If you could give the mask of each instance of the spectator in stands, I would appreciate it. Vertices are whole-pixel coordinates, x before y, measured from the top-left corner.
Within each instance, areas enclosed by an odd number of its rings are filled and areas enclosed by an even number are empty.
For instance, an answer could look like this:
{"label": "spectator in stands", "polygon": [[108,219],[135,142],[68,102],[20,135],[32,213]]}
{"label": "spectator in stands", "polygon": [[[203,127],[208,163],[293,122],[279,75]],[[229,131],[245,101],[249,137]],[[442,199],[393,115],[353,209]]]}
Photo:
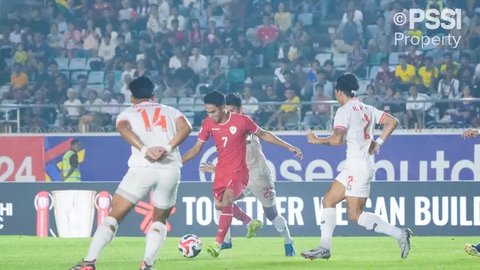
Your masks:
{"label": "spectator in stands", "polygon": [[68,79],[66,75],[62,73],[59,72],[59,68],[58,64],[55,60],[51,60],[48,66],[48,72],[50,76],[51,79],[50,79],[47,87],[52,88],[50,87],[55,87],[55,81],[57,77],[62,77],[65,82],[69,80]]}
{"label": "spectator in stands", "polygon": [[388,28],[389,24],[385,24],[385,19],[383,16],[379,16],[377,20],[377,23],[375,29],[373,33],[369,33],[372,35],[370,40],[368,42],[368,51],[371,52],[390,52],[391,48],[390,49],[392,39],[391,36],[391,29]]}
{"label": "spectator in stands", "polygon": [[245,86],[243,90],[243,103],[246,104],[242,106],[243,110],[244,113],[250,116],[251,116],[255,115],[259,108],[258,104],[258,100],[252,94],[252,90],[249,86]]}
{"label": "spectator in stands", "polygon": [[29,49],[29,57],[35,58],[36,60],[43,61],[47,60],[49,58],[50,50],[50,49],[45,42],[43,34],[36,32],[35,34],[34,32],[34,37],[32,46]]}
{"label": "spectator in stands", "polygon": [[112,68],[115,60],[115,54],[116,44],[112,42],[111,37],[111,35],[107,33],[104,36],[98,50],[98,57],[104,62],[106,67],[108,69]]}
{"label": "spectator in stands", "polygon": [[224,18],[224,31],[222,32],[220,37],[222,42],[223,47],[228,48],[226,47],[231,47],[234,45],[233,44],[237,38],[237,31],[233,25],[230,19],[226,18],[225,20]]}
{"label": "spectator in stands", "polygon": [[324,64],[323,69],[325,71],[326,79],[331,82],[334,82],[341,74],[342,73],[335,68],[333,60],[326,60]]}
{"label": "spectator in stands", "polygon": [[367,84],[366,90],[367,96],[362,99],[362,103],[363,102],[378,109],[382,108],[381,107],[381,103],[378,96],[375,93],[374,85],[370,84],[368,86]]}
{"label": "spectator in stands", "polygon": [[[136,36],[135,32],[131,31],[129,22],[127,21],[121,21],[120,26],[119,36],[122,35],[123,35],[124,41],[128,46],[131,46],[136,37]],[[118,36],[117,39],[119,38]]]}
{"label": "spectator in stands", "polygon": [[169,64],[168,66],[172,73],[176,70],[181,67],[181,59],[183,56],[181,47],[175,47],[174,51],[174,55],[169,59]]}
{"label": "spectator in stands", "polygon": [[125,38],[122,33],[117,36],[117,45],[115,49],[115,65],[114,65],[116,68],[123,67],[126,62],[131,62],[135,58],[134,53],[130,46],[128,46],[125,42]]}
{"label": "spectator in stands", "polygon": [[190,95],[194,92],[194,86],[198,83],[198,78],[194,72],[193,69],[188,66],[188,61],[186,57],[182,56],[180,59],[181,65],[174,73],[173,80],[174,78],[174,87],[177,93],[177,97],[186,97]]}
{"label": "spectator in stands", "polygon": [[296,40],[299,48],[300,48],[301,52],[303,55],[307,55],[312,51],[310,41],[310,37],[304,28],[302,22],[298,21],[297,21],[291,33],[290,38]]}
{"label": "spectator in stands", "polygon": [[153,2],[156,2],[158,5],[158,9],[159,17],[162,18],[168,18],[170,14],[170,6],[168,2],[169,1],[163,0],[157,0]]}
{"label": "spectator in stands", "polygon": [[118,15],[118,20],[122,21],[123,20],[128,20],[126,21],[135,20],[137,17],[137,12],[132,8],[130,0],[122,0],[121,4],[122,8],[119,10]]}
{"label": "spectator in stands", "polygon": [[126,61],[123,66],[123,71],[121,75],[122,81],[123,82],[125,83],[125,79],[124,81],[125,76],[129,75],[131,78],[135,78],[135,74],[136,70],[134,67],[133,63],[129,61]]}
{"label": "spectator in stands", "polygon": [[331,109],[331,105],[319,103],[331,100],[332,98],[326,95],[323,90],[323,86],[320,84],[316,84],[314,94],[311,100],[312,104],[311,105],[311,114],[306,114],[304,121],[304,125],[307,130],[315,126],[320,125],[322,129],[326,129],[329,121],[331,117],[330,111]]}
{"label": "spectator in stands", "polygon": [[115,79],[115,75],[114,72],[110,72],[107,72],[105,76],[104,89],[111,91],[113,93],[119,93],[120,91],[121,86],[119,85]]}
{"label": "spectator in stands", "polygon": [[274,19],[274,23],[278,28],[281,32],[285,33],[285,32],[289,31],[292,25],[293,18],[292,14],[288,11],[286,10],[285,3],[281,2],[278,5],[278,10],[276,14],[275,12]]}
{"label": "spectator in stands", "polygon": [[22,37],[21,26],[19,22],[17,21],[16,20],[13,24],[13,30],[10,32],[9,37],[10,42],[15,45],[22,42]]}
{"label": "spectator in stands", "polygon": [[276,41],[279,35],[279,31],[275,25],[271,25],[271,18],[268,16],[263,16],[263,24],[258,28],[257,33],[257,37],[261,44],[262,52],[264,56],[264,59],[267,64],[268,65],[272,60],[275,50]]}
{"label": "spectator in stands", "polygon": [[211,84],[212,91],[213,90],[219,91],[224,93],[225,91],[224,87],[225,89],[226,77],[225,72],[221,67],[221,62],[220,58],[216,57],[212,59],[210,67],[208,71],[208,83]]}
{"label": "spectator in stands", "polygon": [[28,53],[25,48],[23,43],[19,42],[21,43],[16,44],[16,47],[13,54],[13,59],[14,63],[18,64],[22,66],[26,65],[29,59],[29,57]]}
{"label": "spectator in stands", "polygon": [[177,19],[173,19],[171,23],[171,30],[169,30],[168,35],[174,37],[175,39],[175,43],[180,46],[183,46],[187,40],[187,36],[185,35],[184,31],[179,30],[179,22]]}
{"label": "spectator in stands", "polygon": [[81,35],[82,35],[83,49],[85,51],[86,51],[87,56],[91,57],[95,56],[98,49],[99,48],[101,32],[99,27],[95,27],[94,20],[92,19],[88,19],[87,21],[86,28],[83,29]]}
{"label": "spectator in stands", "polygon": [[333,36],[333,46],[338,52],[343,53],[349,53],[353,51],[353,45],[354,41],[358,41],[363,44],[363,32],[361,24],[357,21],[354,21],[354,11],[347,11],[347,21],[342,21],[337,29],[336,33]]}
{"label": "spectator in stands", "polygon": [[25,123],[22,123],[32,128],[36,128],[45,129],[49,124],[53,124],[55,120],[56,116],[56,112],[54,108],[48,107],[39,107],[41,106],[48,105],[48,103],[45,99],[42,91],[36,91],[33,97],[33,101],[30,103],[33,105],[30,109],[24,110],[25,114],[21,115],[21,119],[25,119]]}
{"label": "spectator in stands", "polygon": [[424,63],[424,65],[419,68],[418,72],[419,84],[422,89],[422,92],[430,93],[432,89],[433,90],[439,75],[439,73],[438,68],[433,65],[433,59],[430,57],[426,57]]}
{"label": "spectator in stands", "polygon": [[422,63],[423,59],[423,57],[422,52],[418,51],[414,45],[410,45],[408,48],[408,50],[405,54],[405,58],[407,63],[415,67],[416,69],[419,68]]}
{"label": "spectator in stands", "polygon": [[13,66],[12,70],[12,74],[10,79],[10,83],[11,89],[13,92],[17,92],[25,94],[27,93],[25,92],[27,88],[29,83],[29,79],[26,73],[22,70],[22,66],[20,64],[16,63]]}
{"label": "spectator in stands", "polygon": [[286,99],[280,107],[280,109],[275,112],[270,118],[266,124],[268,126],[272,126],[275,122],[277,129],[281,130],[287,125],[296,125],[298,122],[298,111],[300,102],[300,98],[296,95],[295,91],[290,89],[285,89],[285,95]]}
{"label": "spectator in stands", "polygon": [[355,5],[355,1],[353,0],[349,0],[347,4],[346,12],[343,14],[342,19],[342,23],[346,23],[348,20],[348,14],[351,13],[353,14],[353,21],[362,24],[363,20],[363,15],[362,11],[356,8]]}
{"label": "spectator in stands", "polygon": [[128,87],[128,86],[133,79],[133,78],[130,74],[126,74],[122,79],[123,80],[123,84],[121,88],[120,93],[124,95],[125,98],[129,103],[131,98],[131,93]]}
{"label": "spectator in stands", "polygon": [[399,59],[400,61],[399,65],[396,66],[395,72],[395,76],[398,80],[399,84],[399,88],[404,91],[408,89],[409,85],[413,84],[415,83],[416,75],[416,70],[414,66],[410,64],[407,63],[407,61],[406,56],[402,55],[399,55]]}
{"label": "spectator in stands", "polygon": [[49,34],[47,36],[47,44],[52,50],[51,52],[55,54],[52,56],[55,56],[57,50],[64,48],[63,37],[59,32],[57,24],[53,23],[51,25]]}
{"label": "spectator in stands", "polygon": [[200,82],[205,81],[205,80],[207,76],[208,64],[208,60],[206,56],[201,53],[201,49],[195,46],[192,50],[192,54],[189,58],[188,62],[188,66],[192,69],[199,78]]}
{"label": "spectator in stands", "polygon": [[188,42],[194,47],[200,47],[202,44],[202,34],[199,21],[199,20],[195,18],[190,20],[190,27],[189,29],[187,39],[188,37]]}
{"label": "spectator in stands", "polygon": [[154,5],[150,5],[148,21],[147,20],[146,28],[150,36],[151,40],[154,40],[157,35],[161,32],[161,27],[162,21],[163,19],[159,16],[158,7],[157,5],[153,4]]}
{"label": "spectator in stands", "polygon": [[[260,105],[257,114],[256,118],[262,125],[265,124],[278,109],[280,105],[274,104],[268,104],[266,105]],[[281,98],[278,97],[273,85],[269,84],[262,87],[264,91],[264,97],[260,99],[263,102],[282,102]]]}
{"label": "spectator in stands", "polygon": [[[409,87],[409,93],[410,95],[407,100],[406,109],[408,121],[407,128],[414,128],[420,130],[424,128],[425,119],[427,115],[426,112],[432,108],[433,103],[425,102],[430,100],[430,99],[427,95],[422,93],[418,93],[416,84]],[[410,102],[412,101],[418,101],[416,102]],[[423,100],[424,102],[419,102]]]}
{"label": "spectator in stands", "polygon": [[[451,115],[453,122],[460,125],[464,127],[471,125],[474,118],[478,117],[477,112],[477,105],[473,102],[467,100],[459,103],[455,114]],[[462,93],[460,97],[464,99],[471,99],[475,98],[471,95],[471,90],[469,84],[464,84],[462,87]]]}
{"label": "spectator in stands", "polygon": [[143,58],[139,58],[137,61],[137,68],[135,72],[134,73],[133,78],[142,77],[142,76],[146,77],[150,77],[151,75],[151,73],[149,69],[148,70],[145,64],[145,60]]}
{"label": "spectator in stands", "polygon": [[84,114],[80,116],[79,123],[79,132],[88,132],[91,128],[92,125],[102,122],[101,113],[102,109],[101,105],[105,104],[98,97],[97,91],[91,90],[88,94],[88,99],[84,103]]}
{"label": "spectator in stands", "polygon": [[[35,69],[32,73],[33,78],[32,79],[33,90],[35,91],[39,89],[39,88],[43,88],[46,87],[50,79],[50,77],[47,72],[44,61],[36,61],[35,64]],[[0,85],[2,85],[1,81]]]}
{"label": "spectator in stands", "polygon": [[90,89],[87,84],[87,76],[84,74],[79,74],[77,77],[77,85],[72,89],[75,91],[76,97],[77,97],[83,101],[84,101],[87,99],[89,91],[93,89]]}
{"label": "spectator in stands", "polygon": [[63,37],[63,44],[65,44],[65,49],[67,49],[68,57],[72,58],[73,57],[77,57],[81,55],[82,45],[82,37],[80,31],[76,29],[76,27],[74,23],[73,22],[69,22],[67,31],[64,32]]}
{"label": "spectator in stands", "polygon": [[392,86],[395,80],[395,74],[388,64],[388,59],[386,58],[382,58],[380,68],[377,73],[375,77],[375,82],[378,89],[380,93],[383,93]]}
{"label": "spectator in stands", "polygon": [[206,53],[210,55],[213,55],[217,49],[221,47],[221,42],[220,38],[221,34],[219,30],[216,27],[216,23],[214,19],[210,19],[208,22],[208,27],[205,31],[203,35],[204,45],[205,45]]}
{"label": "spectator in stands", "polygon": [[[243,32],[239,32],[236,39],[237,42],[233,42],[233,48],[235,52],[239,53],[240,56],[246,71],[247,75],[250,75],[253,67],[253,46],[246,38],[244,33]],[[263,67],[263,63],[259,63],[261,67]]]}
{"label": "spectator in stands", "polygon": [[347,57],[347,61],[346,70],[348,72],[355,73],[357,76],[362,77],[366,77],[367,73],[367,68],[366,70],[367,62],[367,53],[361,49],[361,46],[358,41],[354,41],[353,45],[353,49],[352,52],[348,53]]}
{"label": "spectator in stands", "polygon": [[327,80],[326,71],[320,69],[320,70],[317,71],[316,77],[316,81],[313,86],[315,90],[318,84],[322,86],[323,94],[331,99],[333,99],[334,95],[333,83],[331,81]]}
{"label": "spectator in stands", "polygon": [[58,75],[55,79],[55,85],[47,90],[47,92],[45,95],[47,101],[52,104],[59,105],[63,104],[64,102],[67,98],[67,92],[68,86],[67,81],[65,81],[64,77]]}
{"label": "spectator in stands", "polygon": [[108,2],[106,2],[103,0],[95,0],[95,2],[93,5],[93,10],[95,11],[95,15],[99,17],[99,18],[106,19],[112,16],[113,14],[113,9],[112,5]]}
{"label": "spectator in stands", "polygon": [[438,84],[438,93],[442,99],[451,99],[458,98],[460,95],[459,86],[460,84],[458,80],[454,78],[454,72],[453,68],[448,68],[445,75],[445,78],[441,79]]}
{"label": "spectator in stands", "polygon": [[178,8],[175,6],[174,6],[170,8],[170,15],[167,19],[167,27],[169,30],[173,30],[172,23],[172,22],[175,18],[178,22],[178,31],[184,31],[185,29],[185,19],[180,13],[179,15]]}
{"label": "spectator in stands", "polygon": [[[114,123],[117,116],[120,112],[120,108],[117,106],[118,104],[117,100],[112,98],[112,92],[105,90],[103,94],[102,100],[104,105],[110,105],[106,107],[102,107],[102,111],[101,109],[103,119],[102,120],[102,124],[105,125],[111,125]],[[110,106],[115,106],[113,107]]]}
{"label": "spectator in stands", "polygon": [[70,88],[67,91],[67,98],[68,98],[63,104],[63,112],[65,115],[65,124],[70,126],[74,126],[78,125],[78,123],[81,113],[82,109],[81,105],[82,105],[81,101],[77,98],[77,94],[74,89]]}
{"label": "spectator in stands", "polygon": [[460,66],[457,62],[453,60],[452,53],[450,52],[445,52],[443,56],[443,62],[440,66],[440,74],[443,78],[446,74],[447,68],[449,68],[453,69],[454,73],[454,75],[456,75]]}

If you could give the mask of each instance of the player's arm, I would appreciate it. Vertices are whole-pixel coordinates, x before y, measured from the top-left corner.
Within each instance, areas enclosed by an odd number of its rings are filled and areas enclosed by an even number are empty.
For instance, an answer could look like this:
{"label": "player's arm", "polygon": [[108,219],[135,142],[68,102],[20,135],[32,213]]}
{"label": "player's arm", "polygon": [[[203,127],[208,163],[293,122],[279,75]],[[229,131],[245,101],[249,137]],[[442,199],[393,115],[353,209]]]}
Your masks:
{"label": "player's arm", "polygon": [[315,144],[319,144],[333,146],[338,146],[344,144],[345,140],[346,129],[339,127],[338,127],[333,130],[333,132],[330,136],[324,137],[318,137],[313,131],[309,130],[307,133],[307,139],[308,143]]}
{"label": "player's arm", "polygon": [[371,154],[375,154],[377,153],[384,142],[392,133],[396,128],[398,126],[399,122],[396,118],[391,115],[387,113],[386,112],[381,123],[383,126],[383,131],[381,135],[374,141],[373,140],[369,148],[369,153]]}
{"label": "player's arm", "polygon": [[259,127],[258,127],[257,131],[253,134],[259,137],[261,139],[272,144],[282,147],[295,154],[295,156],[299,158],[303,158],[303,155],[302,151],[298,148],[286,142],[280,138],[269,131],[267,131]]}
{"label": "player's arm", "polygon": [[182,163],[184,163],[194,158],[202,149],[204,145],[204,142],[199,140],[198,139],[194,146],[185,153],[182,157]]}
{"label": "player's arm", "polygon": [[176,126],[176,132],[177,132],[173,139],[169,142],[168,147],[167,145],[165,149],[168,153],[169,152],[176,147],[182,143],[188,136],[191,132],[192,131],[192,127],[189,121],[183,115],[179,117],[175,120]]}
{"label": "player's arm", "polygon": [[200,172],[205,173],[215,173],[216,167],[216,166],[211,163],[202,163],[200,166]]}
{"label": "player's arm", "polygon": [[472,138],[476,137],[480,135],[480,131],[477,129],[468,129],[464,131],[463,136],[465,138]]}
{"label": "player's arm", "polygon": [[155,161],[164,155],[164,151],[160,150],[160,147],[152,147],[150,148],[144,144],[136,134],[132,131],[131,126],[129,122],[124,120],[117,123],[117,129],[124,140],[131,145],[139,150],[146,157],[151,161]]}

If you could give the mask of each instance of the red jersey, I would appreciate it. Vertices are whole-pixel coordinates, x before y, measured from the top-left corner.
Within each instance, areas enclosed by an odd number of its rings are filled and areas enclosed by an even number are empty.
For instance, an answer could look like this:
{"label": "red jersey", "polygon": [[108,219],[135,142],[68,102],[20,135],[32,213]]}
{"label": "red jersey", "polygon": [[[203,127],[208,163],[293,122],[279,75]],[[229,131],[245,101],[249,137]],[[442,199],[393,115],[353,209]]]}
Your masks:
{"label": "red jersey", "polygon": [[198,136],[198,141],[206,142],[211,135],[215,142],[218,155],[217,171],[216,174],[219,172],[229,174],[244,171],[248,172],[246,161],[246,153],[247,135],[256,133],[258,128],[257,124],[249,117],[244,115],[234,113],[230,113],[228,120],[224,123],[220,123],[218,124],[209,118],[205,119]]}

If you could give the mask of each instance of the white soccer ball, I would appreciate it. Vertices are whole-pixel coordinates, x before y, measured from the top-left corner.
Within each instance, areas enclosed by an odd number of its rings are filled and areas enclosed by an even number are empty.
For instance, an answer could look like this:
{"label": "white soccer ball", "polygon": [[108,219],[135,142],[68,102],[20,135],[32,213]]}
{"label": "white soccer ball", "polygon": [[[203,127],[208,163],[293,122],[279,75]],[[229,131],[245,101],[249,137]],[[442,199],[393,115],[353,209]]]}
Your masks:
{"label": "white soccer ball", "polygon": [[201,252],[202,246],[201,240],[196,235],[192,234],[187,234],[185,235],[179,239],[178,247],[180,252],[184,257],[189,258],[193,258],[195,257]]}

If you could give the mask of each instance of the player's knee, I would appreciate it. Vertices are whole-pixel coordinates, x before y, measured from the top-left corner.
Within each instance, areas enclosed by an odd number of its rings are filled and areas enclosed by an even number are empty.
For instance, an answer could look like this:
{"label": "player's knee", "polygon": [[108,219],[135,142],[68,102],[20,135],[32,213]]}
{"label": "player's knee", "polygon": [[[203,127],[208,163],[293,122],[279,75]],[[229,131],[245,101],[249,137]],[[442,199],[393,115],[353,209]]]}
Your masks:
{"label": "player's knee", "polygon": [[215,209],[221,211],[222,209],[222,207],[220,203],[215,203]]}
{"label": "player's knee", "polygon": [[115,234],[118,228],[118,222],[114,217],[110,216],[107,216],[102,224],[102,225],[108,228],[109,229]]}
{"label": "player's knee", "polygon": [[264,207],[264,213],[268,220],[272,221],[278,216],[278,212],[277,211],[276,206],[271,206],[273,207]]}

